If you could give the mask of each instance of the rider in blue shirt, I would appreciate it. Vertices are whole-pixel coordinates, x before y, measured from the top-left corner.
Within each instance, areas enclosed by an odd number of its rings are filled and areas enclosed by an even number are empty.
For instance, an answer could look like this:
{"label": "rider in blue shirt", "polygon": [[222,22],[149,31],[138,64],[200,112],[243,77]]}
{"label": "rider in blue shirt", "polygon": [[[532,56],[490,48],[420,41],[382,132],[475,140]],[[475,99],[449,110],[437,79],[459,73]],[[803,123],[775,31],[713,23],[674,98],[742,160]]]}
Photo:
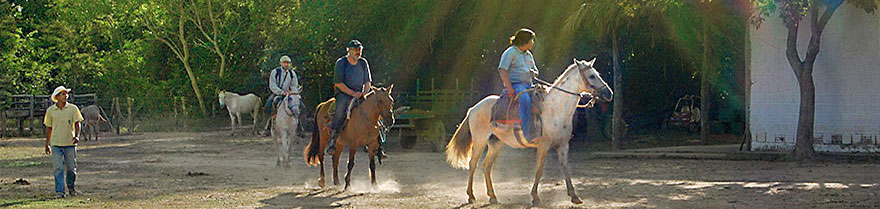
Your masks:
{"label": "rider in blue shirt", "polygon": [[[335,143],[345,119],[349,104],[353,99],[362,97],[371,89],[372,81],[369,65],[366,59],[361,56],[363,51],[363,45],[357,40],[351,40],[346,48],[348,54],[336,60],[333,80],[336,91],[335,97],[336,99],[336,109],[331,124],[331,134],[327,153],[332,155],[335,154]],[[380,143],[379,154],[382,158],[388,158],[382,148],[382,143]]]}
{"label": "rider in blue shirt", "polygon": [[[510,39],[510,46],[503,53],[498,68],[500,76],[502,79],[506,94],[512,98],[516,95],[528,89],[532,88],[533,78],[533,74],[538,75],[538,69],[535,63],[531,50],[534,45],[535,33],[531,30],[526,28],[522,28],[515,33]],[[535,137],[530,125],[531,115],[531,98],[527,92],[518,97],[519,106],[518,109],[521,120],[522,131],[527,140],[531,141]]]}

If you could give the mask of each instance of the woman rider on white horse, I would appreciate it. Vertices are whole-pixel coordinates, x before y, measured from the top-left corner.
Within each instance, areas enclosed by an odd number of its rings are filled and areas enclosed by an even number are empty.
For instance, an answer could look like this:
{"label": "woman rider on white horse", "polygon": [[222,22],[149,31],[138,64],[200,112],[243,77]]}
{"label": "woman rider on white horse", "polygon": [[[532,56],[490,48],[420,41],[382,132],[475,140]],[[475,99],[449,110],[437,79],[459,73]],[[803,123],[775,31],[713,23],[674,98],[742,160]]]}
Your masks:
{"label": "woman rider on white horse", "polygon": [[[503,53],[498,68],[499,73],[504,85],[506,96],[512,98],[526,90],[532,88],[533,80],[533,74],[538,75],[538,70],[533,57],[531,50],[534,45],[535,32],[527,28],[521,28],[514,35],[510,37],[510,46]],[[537,137],[534,135],[535,131],[531,130],[530,124],[531,116],[531,98],[527,92],[519,96],[518,101],[519,105],[518,110],[521,121],[523,134],[528,142]]]}

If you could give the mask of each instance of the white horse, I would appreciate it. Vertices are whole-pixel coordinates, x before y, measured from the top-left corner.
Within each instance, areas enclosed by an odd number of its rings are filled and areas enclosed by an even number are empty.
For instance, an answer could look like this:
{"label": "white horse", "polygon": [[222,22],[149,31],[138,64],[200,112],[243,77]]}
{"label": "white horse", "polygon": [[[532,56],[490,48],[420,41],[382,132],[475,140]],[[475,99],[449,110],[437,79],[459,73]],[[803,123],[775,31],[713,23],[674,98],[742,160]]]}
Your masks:
{"label": "white horse", "polygon": [[231,122],[231,127],[233,136],[236,130],[235,124],[237,119],[239,128],[242,123],[242,118],[241,120],[242,113],[251,113],[253,118],[254,132],[257,128],[257,123],[259,112],[261,105],[261,98],[251,93],[243,96],[232,92],[220,91],[218,95],[220,106],[226,106],[228,111]]}
{"label": "white horse", "polygon": [[290,151],[292,138],[296,136],[296,131],[299,122],[298,118],[300,111],[301,96],[297,93],[284,97],[277,109],[272,132],[276,147],[278,147],[278,157],[276,162],[276,166],[283,166],[286,168],[290,168]]}
{"label": "white horse", "polygon": [[[534,184],[531,193],[533,205],[541,204],[538,195],[538,184],[542,175],[545,158],[550,148],[554,148],[557,152],[559,160],[562,165],[568,193],[573,203],[578,204],[582,203],[572,185],[567,158],[572,130],[572,118],[581,96],[577,93],[585,93],[595,95],[601,100],[610,101],[612,97],[612,91],[593,67],[595,58],[589,61],[577,60],[565,70],[546,92],[545,101],[540,105],[543,109],[541,114],[543,135],[533,140],[534,143],[525,143],[517,140],[512,129],[494,125],[490,122],[492,109],[500,97],[493,95],[488,96],[469,109],[467,114],[446,148],[447,162],[457,168],[469,169],[469,175],[467,193],[469,197],[469,203],[474,203],[476,200],[473,194],[473,178],[478,161],[488,144],[489,149],[483,163],[483,172],[486,182],[487,192],[491,203],[498,203],[491,180],[491,169],[504,143],[514,148],[537,148],[536,173]],[[498,140],[489,140],[494,135]]]}

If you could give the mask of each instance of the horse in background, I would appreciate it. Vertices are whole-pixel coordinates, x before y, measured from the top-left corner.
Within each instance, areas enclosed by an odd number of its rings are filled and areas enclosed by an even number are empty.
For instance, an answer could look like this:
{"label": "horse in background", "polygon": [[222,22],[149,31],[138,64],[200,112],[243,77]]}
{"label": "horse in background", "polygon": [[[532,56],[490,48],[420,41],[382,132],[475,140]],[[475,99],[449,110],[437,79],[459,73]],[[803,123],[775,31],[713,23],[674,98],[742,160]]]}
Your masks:
{"label": "horse in background", "polygon": [[106,114],[100,106],[95,105],[91,105],[82,109],[81,112],[84,120],[83,122],[83,126],[81,131],[85,134],[85,141],[88,141],[94,134],[94,140],[98,141],[98,136],[100,132],[100,122],[105,122],[109,125],[110,129],[114,129],[112,123],[105,118]]}
{"label": "horse in background", "polygon": [[220,105],[226,107],[231,121],[232,136],[236,130],[236,119],[240,129],[242,122],[242,113],[248,113],[250,112],[253,118],[253,131],[255,132],[257,128],[256,124],[258,120],[259,110],[261,103],[261,98],[252,93],[242,96],[233,92],[219,91],[218,96]]}

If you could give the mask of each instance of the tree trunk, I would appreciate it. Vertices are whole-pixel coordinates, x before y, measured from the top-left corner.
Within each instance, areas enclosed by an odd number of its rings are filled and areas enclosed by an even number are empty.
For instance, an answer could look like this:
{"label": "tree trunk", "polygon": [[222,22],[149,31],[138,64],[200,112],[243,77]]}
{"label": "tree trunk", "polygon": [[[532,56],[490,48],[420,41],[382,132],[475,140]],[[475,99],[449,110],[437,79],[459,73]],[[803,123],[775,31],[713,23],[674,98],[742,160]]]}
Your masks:
{"label": "tree trunk", "polygon": [[752,136],[750,131],[750,127],[751,87],[752,82],[751,79],[751,47],[750,30],[748,24],[749,19],[743,19],[744,24],[745,28],[744,41],[745,45],[743,53],[744,55],[744,70],[745,72],[743,77],[744,79],[743,85],[744,91],[744,128],[743,139],[740,147],[740,151],[751,151]]}
{"label": "tree trunk", "polygon": [[[813,142],[815,110],[815,88],[812,74],[803,73],[799,76],[800,94],[800,105],[797,132],[797,138],[795,148],[793,151],[793,156],[799,159],[804,159],[813,157],[814,153]],[[811,66],[805,66],[802,68],[811,68]],[[805,73],[808,70],[804,70]]]}
{"label": "tree trunk", "polygon": [[700,100],[701,105],[700,110],[700,128],[701,132],[700,135],[702,143],[707,143],[708,141],[710,131],[709,120],[709,111],[711,98],[710,91],[710,75],[711,73],[709,60],[710,46],[710,42],[708,32],[708,21],[704,18],[702,30],[703,53],[702,54],[702,71],[701,75]]}
{"label": "tree trunk", "polygon": [[185,39],[184,32],[184,25],[186,19],[184,15],[185,14],[182,10],[180,13],[178,28],[178,38],[181,43],[181,47],[183,54],[181,60],[183,63],[188,76],[190,80],[191,86],[197,98],[202,116],[206,116],[207,110],[197,82],[197,78],[193,72],[190,66],[189,61],[189,48]]}
{"label": "tree trunk", "polygon": [[842,4],[842,0],[825,5],[826,9],[820,16],[819,5],[814,3],[810,8],[811,36],[805,57],[801,60],[797,52],[797,42],[798,24],[787,24],[788,33],[786,47],[786,56],[798,81],[800,93],[800,101],[796,143],[794,148],[791,153],[795,158],[802,159],[812,158],[815,153],[813,145],[814,137],[815,101],[815,85],[812,74],[814,65],[820,49],[820,44],[821,36],[828,22],[836,10]]}
{"label": "tree trunk", "polygon": [[612,49],[614,85],[613,106],[612,131],[612,149],[616,150],[621,149],[621,142],[625,139],[626,133],[624,118],[623,114],[624,108],[622,77],[621,70],[619,64],[619,42],[617,38],[617,32],[612,32]]}

